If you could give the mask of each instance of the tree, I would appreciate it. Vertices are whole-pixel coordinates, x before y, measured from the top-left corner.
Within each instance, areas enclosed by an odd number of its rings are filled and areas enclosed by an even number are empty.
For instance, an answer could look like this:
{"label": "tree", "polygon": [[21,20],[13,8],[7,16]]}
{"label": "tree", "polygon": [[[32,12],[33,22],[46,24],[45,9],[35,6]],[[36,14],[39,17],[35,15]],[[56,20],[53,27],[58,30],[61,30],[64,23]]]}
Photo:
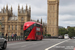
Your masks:
{"label": "tree", "polygon": [[51,37],[51,35],[49,34],[45,34],[42,36]]}
{"label": "tree", "polygon": [[75,36],[75,29],[73,27],[69,27],[68,30],[69,33],[68,33],[70,37]]}
{"label": "tree", "polygon": [[67,29],[63,28],[60,28],[59,30],[59,34],[57,35],[61,35],[68,34],[68,33]]}

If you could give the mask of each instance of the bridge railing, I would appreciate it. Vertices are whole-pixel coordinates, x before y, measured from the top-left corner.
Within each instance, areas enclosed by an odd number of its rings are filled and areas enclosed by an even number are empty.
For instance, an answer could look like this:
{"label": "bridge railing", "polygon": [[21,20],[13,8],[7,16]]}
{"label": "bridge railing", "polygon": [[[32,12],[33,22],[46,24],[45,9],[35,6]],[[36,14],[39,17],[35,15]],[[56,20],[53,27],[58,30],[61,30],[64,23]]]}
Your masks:
{"label": "bridge railing", "polygon": [[6,41],[17,41],[24,40],[24,37],[22,36],[18,36],[14,37],[8,36],[9,37],[3,37],[8,40]]}

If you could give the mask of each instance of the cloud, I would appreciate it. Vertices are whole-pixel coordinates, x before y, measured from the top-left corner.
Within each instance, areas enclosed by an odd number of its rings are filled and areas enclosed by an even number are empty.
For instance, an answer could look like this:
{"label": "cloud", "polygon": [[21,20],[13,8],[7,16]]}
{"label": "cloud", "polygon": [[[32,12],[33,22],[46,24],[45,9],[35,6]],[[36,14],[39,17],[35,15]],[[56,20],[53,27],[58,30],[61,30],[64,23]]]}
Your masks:
{"label": "cloud", "polygon": [[59,0],[60,2],[59,1],[60,5],[61,6],[73,5],[75,4],[75,0]]}
{"label": "cloud", "polygon": [[42,17],[43,22],[46,22],[47,24],[47,16],[33,16],[33,18],[30,18],[37,21],[38,18],[39,20],[40,22]]}
{"label": "cloud", "polygon": [[75,16],[71,15],[58,15],[60,16],[59,19],[59,20],[64,21],[75,21]]}
{"label": "cloud", "polygon": [[47,13],[47,10],[44,10],[48,8],[42,7],[32,6],[32,10],[30,11],[32,11],[32,15],[35,15],[38,16],[36,15],[41,16],[45,15],[46,17]]}
{"label": "cloud", "polygon": [[59,21],[60,25],[59,23],[59,26],[65,26],[63,27],[67,28],[67,26],[75,26],[75,21]]}
{"label": "cloud", "polygon": [[75,16],[74,15],[70,15],[69,14],[65,15],[59,15],[59,26],[65,26],[63,27],[71,26],[75,26]]}
{"label": "cloud", "polygon": [[59,9],[59,26],[65,26],[63,27],[71,26],[75,26],[75,0],[60,0]]}
{"label": "cloud", "polygon": [[74,5],[70,5],[66,6],[65,5],[63,6],[59,6],[59,13],[63,15],[65,14],[74,15],[75,15],[75,3]]}

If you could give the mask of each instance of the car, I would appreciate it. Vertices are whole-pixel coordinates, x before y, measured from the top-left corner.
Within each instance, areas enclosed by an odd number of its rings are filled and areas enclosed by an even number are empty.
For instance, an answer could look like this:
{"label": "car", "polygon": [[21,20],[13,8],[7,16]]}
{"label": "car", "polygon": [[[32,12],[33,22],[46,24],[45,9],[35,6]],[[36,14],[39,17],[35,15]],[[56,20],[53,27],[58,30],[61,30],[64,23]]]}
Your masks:
{"label": "car", "polygon": [[71,38],[74,39],[75,39],[75,35],[74,37]]}
{"label": "car", "polygon": [[58,39],[64,39],[64,37],[62,36],[58,36]]}
{"label": "car", "polygon": [[6,49],[7,47],[7,41],[4,37],[3,39],[0,35],[0,46],[2,49]]}

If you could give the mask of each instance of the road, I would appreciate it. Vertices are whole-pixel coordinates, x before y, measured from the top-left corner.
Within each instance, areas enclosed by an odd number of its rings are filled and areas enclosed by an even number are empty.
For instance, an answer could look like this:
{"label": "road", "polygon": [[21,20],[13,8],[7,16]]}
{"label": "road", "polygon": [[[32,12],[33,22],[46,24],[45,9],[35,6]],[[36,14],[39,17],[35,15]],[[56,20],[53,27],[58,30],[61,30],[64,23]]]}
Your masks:
{"label": "road", "polygon": [[7,49],[5,50],[73,50],[73,49],[75,46],[75,40],[74,39],[70,40],[72,39],[44,39],[41,41],[22,41],[12,42],[8,42]]}

